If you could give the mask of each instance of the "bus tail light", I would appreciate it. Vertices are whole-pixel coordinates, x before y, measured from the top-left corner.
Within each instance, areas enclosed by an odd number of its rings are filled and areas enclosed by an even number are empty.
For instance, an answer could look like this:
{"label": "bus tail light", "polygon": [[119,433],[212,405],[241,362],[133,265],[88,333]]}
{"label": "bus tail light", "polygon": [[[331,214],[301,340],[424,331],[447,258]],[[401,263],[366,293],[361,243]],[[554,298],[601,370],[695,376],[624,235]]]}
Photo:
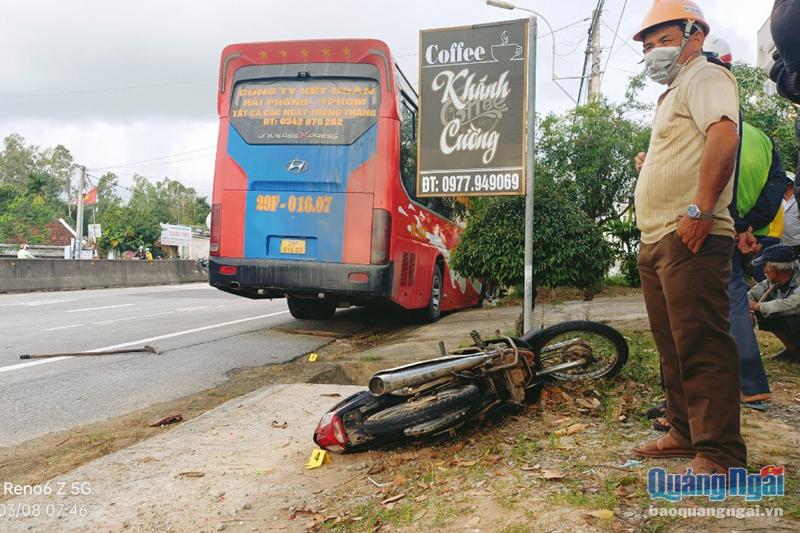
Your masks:
{"label": "bus tail light", "polygon": [[391,216],[388,211],[381,209],[373,209],[371,244],[371,253],[370,264],[385,264],[389,262],[390,252],[391,230]]}
{"label": "bus tail light", "polygon": [[236,275],[238,270],[239,269],[235,266],[228,265],[224,265],[219,268],[219,273],[222,275]]}
{"label": "bus tail light", "polygon": [[222,204],[218,203],[212,204],[211,215],[209,251],[210,256],[220,256],[221,223],[221,218]]}

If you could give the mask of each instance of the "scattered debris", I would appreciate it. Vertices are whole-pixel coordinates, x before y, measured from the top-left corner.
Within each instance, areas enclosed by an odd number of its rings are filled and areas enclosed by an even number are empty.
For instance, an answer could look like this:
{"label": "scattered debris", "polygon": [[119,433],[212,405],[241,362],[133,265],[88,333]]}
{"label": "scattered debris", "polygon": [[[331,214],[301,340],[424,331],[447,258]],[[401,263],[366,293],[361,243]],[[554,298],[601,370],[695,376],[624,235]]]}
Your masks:
{"label": "scattered debris", "polygon": [[183,421],[183,417],[182,414],[175,414],[159,419],[153,423],[149,424],[149,427],[161,427]]}
{"label": "scattered debris", "polygon": [[591,511],[586,512],[587,515],[591,516],[605,520],[611,520],[614,516],[614,511],[606,509],[597,510]]}
{"label": "scattered debris", "polygon": [[367,477],[367,480],[377,487],[381,488],[392,485],[392,483],[391,482],[383,483],[379,483],[370,477]]}
{"label": "scattered debris", "polygon": [[26,360],[29,359],[40,359],[60,357],[72,357],[95,356],[112,355],[117,354],[138,353],[143,352],[152,353],[158,355],[160,352],[159,348],[150,345],[146,345],[142,348],[135,348],[111,350],[97,351],[69,352],[42,354],[24,354],[20,355],[20,359]]}
{"label": "scattered debris", "polygon": [[542,470],[542,476],[544,479],[551,480],[562,479],[566,476],[562,472],[555,470]]}
{"label": "scattered debris", "polygon": [[281,429],[285,429],[288,427],[288,423],[289,422],[285,421],[282,423],[277,422],[279,421],[273,420],[271,424],[272,429],[273,428]]}
{"label": "scattered debris", "polygon": [[585,430],[589,426],[586,424],[580,423],[576,423],[560,430],[554,432],[554,435],[560,436],[565,435],[571,435]]}
{"label": "scattered debris", "polygon": [[187,472],[182,472],[178,474],[178,477],[183,478],[200,478],[205,476],[205,472],[195,471],[185,471]]}
{"label": "scattered debris", "polygon": [[385,465],[381,463],[375,463],[370,466],[370,467],[367,472],[368,475],[373,475],[378,474],[384,471],[385,469]]}
{"label": "scattered debris", "polygon": [[403,493],[387,498],[381,502],[383,505],[387,505],[398,501],[404,498],[406,494]]}

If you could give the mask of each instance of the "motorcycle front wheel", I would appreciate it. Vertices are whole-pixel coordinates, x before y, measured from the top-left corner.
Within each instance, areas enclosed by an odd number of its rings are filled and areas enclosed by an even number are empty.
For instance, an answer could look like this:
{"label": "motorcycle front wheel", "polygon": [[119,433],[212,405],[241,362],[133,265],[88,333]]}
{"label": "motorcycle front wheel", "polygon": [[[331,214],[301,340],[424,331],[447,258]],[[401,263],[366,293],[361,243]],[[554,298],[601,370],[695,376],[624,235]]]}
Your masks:
{"label": "motorcycle front wheel", "polygon": [[564,381],[575,381],[602,378],[610,378],[618,374],[627,361],[629,352],[628,345],[624,337],[615,329],[604,324],[590,321],[571,321],[554,325],[536,334],[531,343],[538,360],[537,375],[548,376]]}
{"label": "motorcycle front wheel", "polygon": [[364,430],[374,436],[381,436],[401,432],[407,428],[419,425],[437,419],[454,412],[469,408],[478,404],[481,395],[478,387],[472,384],[466,384],[419,396],[371,415],[362,422]]}

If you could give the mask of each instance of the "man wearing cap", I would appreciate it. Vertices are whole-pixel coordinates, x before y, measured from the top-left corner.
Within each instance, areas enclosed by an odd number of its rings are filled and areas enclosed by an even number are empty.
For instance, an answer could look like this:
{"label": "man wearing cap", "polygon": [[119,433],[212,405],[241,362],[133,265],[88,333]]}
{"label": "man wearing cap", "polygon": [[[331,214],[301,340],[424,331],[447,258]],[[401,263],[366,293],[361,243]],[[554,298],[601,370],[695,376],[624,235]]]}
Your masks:
{"label": "man wearing cap", "polygon": [[634,447],[635,455],[647,457],[686,457],[692,459],[685,467],[697,474],[726,473],[728,468],[746,466],[746,448],[740,432],[739,366],[736,343],[729,333],[729,300],[727,291],[736,232],[728,208],[733,196],[733,176],[739,141],[739,106],[736,80],[726,69],[708,62],[702,55],[703,42],[710,29],[698,5],[690,0],[656,0],[634,38],[643,43],[647,77],[668,87],[659,99],[647,153],[644,157],[635,193],[636,222],[642,234],[639,261],[639,270],[651,328],[661,359],[667,403],[667,417],[672,429],[661,438]]}
{"label": "man wearing cap", "polygon": [[794,193],[795,185],[795,175],[791,173],[787,173],[787,177],[792,181],[787,187],[784,195],[783,204],[784,220],[781,244],[793,247],[796,252],[800,253],[800,214],[798,211],[797,199]]}
{"label": "man wearing cap", "polygon": [[785,349],[777,358],[796,361],[800,360],[800,267],[797,261],[797,253],[791,246],[777,245],[767,249],[756,261],[764,263],[764,269],[767,279],[754,286],[748,293],[750,308],[761,330],[770,331],[783,342]]}

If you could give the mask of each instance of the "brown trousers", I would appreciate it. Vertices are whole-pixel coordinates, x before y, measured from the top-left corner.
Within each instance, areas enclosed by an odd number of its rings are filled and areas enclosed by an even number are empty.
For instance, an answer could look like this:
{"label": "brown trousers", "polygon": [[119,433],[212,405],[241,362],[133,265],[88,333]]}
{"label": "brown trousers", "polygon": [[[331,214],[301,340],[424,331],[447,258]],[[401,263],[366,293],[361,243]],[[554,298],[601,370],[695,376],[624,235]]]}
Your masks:
{"label": "brown trousers", "polygon": [[701,455],[725,467],[746,466],[746,447],[740,432],[740,402],[738,348],[729,333],[729,302],[728,289],[734,240],[721,236],[709,235],[698,254],[692,254],[674,231],[655,244],[641,244],[638,264],[645,301],[652,331],[661,359],[667,403],[667,417],[673,428],[672,433],[678,440],[691,442],[693,448]]}

